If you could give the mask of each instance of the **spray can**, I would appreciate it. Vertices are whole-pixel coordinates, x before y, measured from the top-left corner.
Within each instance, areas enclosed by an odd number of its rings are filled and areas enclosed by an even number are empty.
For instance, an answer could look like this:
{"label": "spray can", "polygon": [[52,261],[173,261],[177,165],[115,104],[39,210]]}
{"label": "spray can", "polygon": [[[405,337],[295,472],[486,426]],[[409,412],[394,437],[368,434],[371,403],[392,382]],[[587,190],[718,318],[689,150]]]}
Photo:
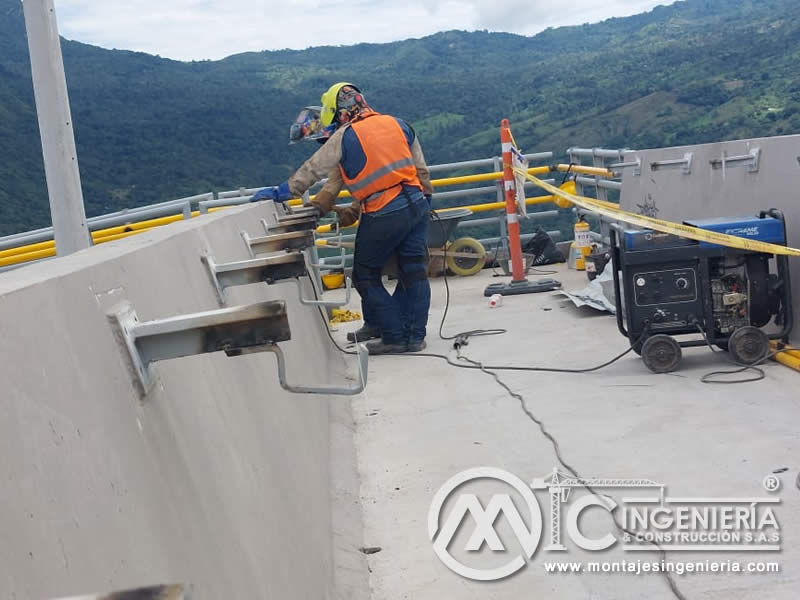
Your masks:
{"label": "spray can", "polygon": [[501,306],[503,301],[503,296],[500,294],[495,294],[490,297],[489,302],[489,307],[491,308],[495,308]]}
{"label": "spray can", "polygon": [[586,257],[590,255],[592,250],[592,241],[590,233],[590,226],[585,220],[585,216],[581,217],[574,227],[574,242],[572,246],[574,254],[574,259],[575,269],[581,271],[585,270],[586,266]]}

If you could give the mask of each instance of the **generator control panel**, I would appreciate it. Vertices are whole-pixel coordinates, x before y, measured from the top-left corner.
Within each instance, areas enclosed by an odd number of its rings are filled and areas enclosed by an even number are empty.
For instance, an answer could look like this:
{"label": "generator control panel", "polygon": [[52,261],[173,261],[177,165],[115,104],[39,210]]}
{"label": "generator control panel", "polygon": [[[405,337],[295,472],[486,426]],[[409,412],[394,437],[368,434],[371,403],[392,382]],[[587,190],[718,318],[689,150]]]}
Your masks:
{"label": "generator control panel", "polygon": [[693,302],[697,300],[697,277],[695,268],[681,268],[677,269],[643,272],[634,274],[634,292],[637,306],[649,306],[666,303]]}

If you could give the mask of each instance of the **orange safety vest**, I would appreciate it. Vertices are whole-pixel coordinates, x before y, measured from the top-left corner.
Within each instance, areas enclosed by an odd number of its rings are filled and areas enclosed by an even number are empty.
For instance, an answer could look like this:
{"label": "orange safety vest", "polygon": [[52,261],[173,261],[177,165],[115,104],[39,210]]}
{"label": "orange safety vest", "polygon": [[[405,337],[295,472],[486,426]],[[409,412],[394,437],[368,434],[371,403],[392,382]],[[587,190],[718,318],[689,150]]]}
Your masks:
{"label": "orange safety vest", "polygon": [[363,213],[376,212],[385,206],[402,191],[402,184],[422,189],[412,154],[404,132],[396,120],[389,115],[373,114],[354,122],[350,125],[359,140],[366,158],[366,164],[353,180],[347,176],[341,165],[339,167],[345,184],[353,197],[361,203]]}

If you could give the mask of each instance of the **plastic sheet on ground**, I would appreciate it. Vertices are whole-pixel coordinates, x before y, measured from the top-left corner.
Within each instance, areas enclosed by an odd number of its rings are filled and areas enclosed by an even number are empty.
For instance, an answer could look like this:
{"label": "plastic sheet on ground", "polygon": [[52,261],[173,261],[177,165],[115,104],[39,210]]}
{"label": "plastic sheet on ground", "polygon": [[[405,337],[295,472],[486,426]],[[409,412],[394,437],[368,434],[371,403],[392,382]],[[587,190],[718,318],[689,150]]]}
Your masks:
{"label": "plastic sheet on ground", "polygon": [[568,297],[577,307],[588,306],[597,310],[615,314],[616,310],[614,296],[613,279],[611,262],[609,262],[601,273],[584,288],[576,291],[568,291],[560,290],[555,293]]}

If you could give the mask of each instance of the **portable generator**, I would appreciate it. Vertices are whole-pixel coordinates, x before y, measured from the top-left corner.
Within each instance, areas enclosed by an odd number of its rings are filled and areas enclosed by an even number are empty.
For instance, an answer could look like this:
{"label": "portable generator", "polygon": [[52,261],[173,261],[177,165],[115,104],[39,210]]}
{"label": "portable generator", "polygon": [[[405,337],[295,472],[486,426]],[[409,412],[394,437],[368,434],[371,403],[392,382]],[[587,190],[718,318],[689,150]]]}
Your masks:
{"label": "portable generator", "polygon": [[[713,345],[729,352],[734,361],[742,366],[761,362],[769,353],[771,339],[787,340],[792,328],[791,288],[788,257],[728,247],[650,230],[631,230],[615,224],[611,231],[611,255],[618,327],[650,370],[656,373],[666,373],[676,369],[682,357],[681,347]],[[787,239],[784,217],[780,211],[772,209],[755,216],[688,220],[684,224],[706,230],[779,245],[786,245]],[[690,336],[694,338],[678,341],[674,336]]]}

